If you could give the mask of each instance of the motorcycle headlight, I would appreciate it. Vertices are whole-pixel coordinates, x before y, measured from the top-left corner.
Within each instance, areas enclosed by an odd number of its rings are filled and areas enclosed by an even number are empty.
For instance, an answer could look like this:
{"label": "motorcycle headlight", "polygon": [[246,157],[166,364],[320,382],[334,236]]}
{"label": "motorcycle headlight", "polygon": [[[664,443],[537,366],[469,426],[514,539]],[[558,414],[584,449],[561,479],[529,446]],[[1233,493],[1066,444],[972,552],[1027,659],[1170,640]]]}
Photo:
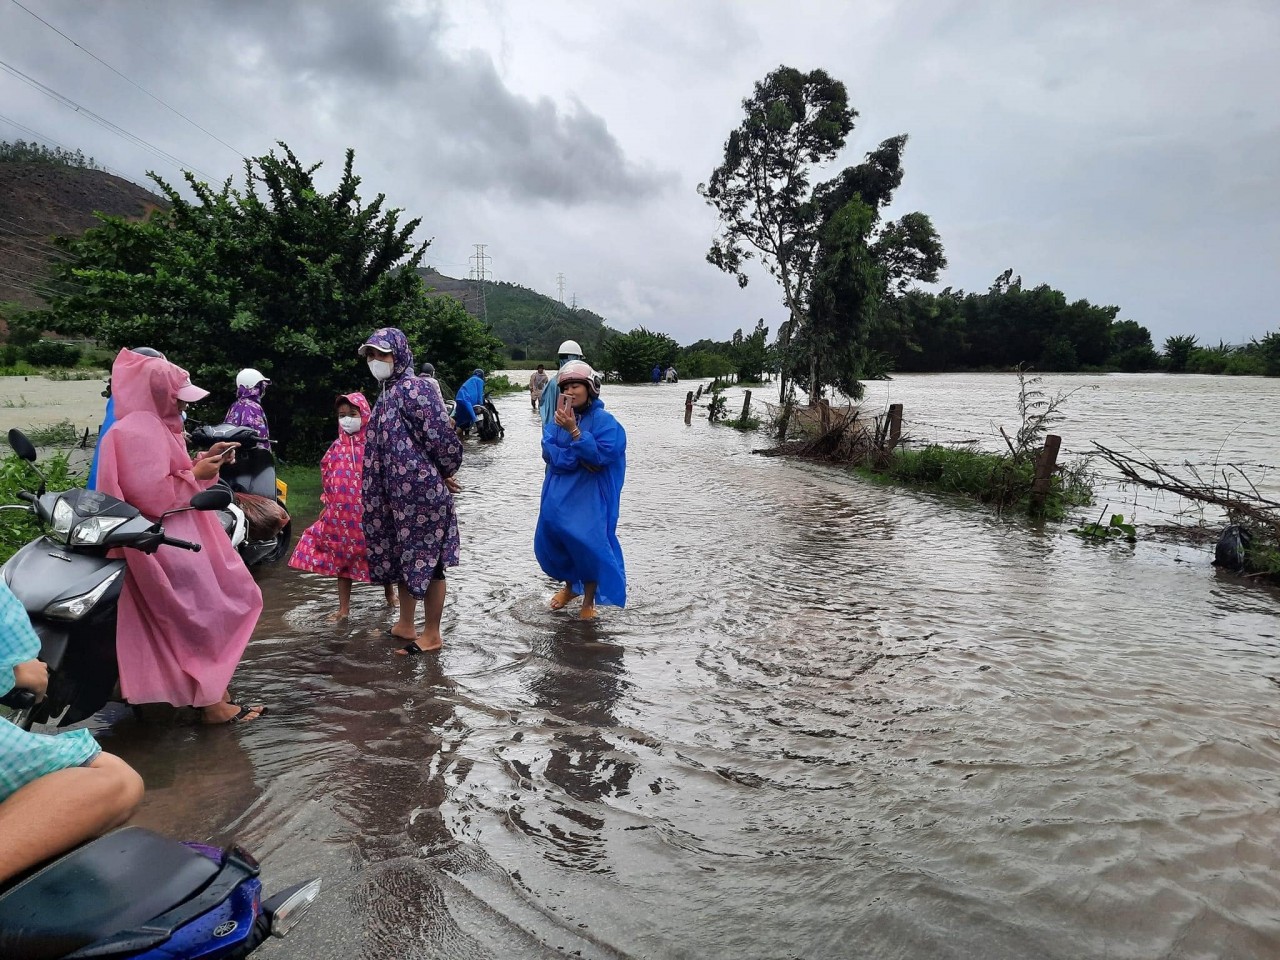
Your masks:
{"label": "motorcycle headlight", "polygon": [[111,532],[125,522],[129,518],[96,516],[84,520],[76,525],[70,536],[69,543],[73,545],[100,545]]}
{"label": "motorcycle headlight", "polygon": [[66,501],[59,499],[56,503],[52,515],[52,529],[56,533],[66,537],[74,520],[75,514],[74,510]]}
{"label": "motorcycle headlight", "polygon": [[74,597],[53,602],[44,609],[43,614],[49,618],[63,620],[79,620],[96,605],[115,582],[124,572],[122,568],[97,585],[94,589]]}

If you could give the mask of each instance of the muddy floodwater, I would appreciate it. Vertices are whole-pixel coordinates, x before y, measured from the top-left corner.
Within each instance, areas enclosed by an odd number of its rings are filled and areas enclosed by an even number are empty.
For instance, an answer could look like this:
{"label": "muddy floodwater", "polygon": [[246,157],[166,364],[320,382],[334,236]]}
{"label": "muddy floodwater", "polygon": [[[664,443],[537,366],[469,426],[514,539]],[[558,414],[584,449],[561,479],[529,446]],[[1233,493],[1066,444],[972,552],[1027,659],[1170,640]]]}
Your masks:
{"label": "muddy floodwater", "polygon": [[[960,503],[865,482],[840,470],[752,455],[765,439],[682,418],[685,385],[606,388],[605,400],[629,431],[628,472],[619,531],[628,566],[631,605],[588,624],[545,609],[554,587],[538,570],[531,549],[542,472],[536,421],[522,395],[499,400],[507,438],[487,447],[469,441],[461,479],[462,566],[450,571],[442,656],[395,659],[379,590],[358,590],[353,621],[338,628],[323,622],[336,600],[331,582],[279,568],[261,577],[267,608],[235,683],[239,698],[270,703],[272,715],[238,730],[141,726],[129,716],[95,723],[105,742],[143,772],[149,791],[137,821],[186,838],[241,841],[261,857],[268,888],[320,874],[325,888],[306,925],[261,951],[268,958],[1125,958],[1280,957],[1280,599],[1275,592],[1213,569],[1206,549],[1144,537],[1137,545],[1086,545],[1060,525],[1038,527]],[[1121,436],[1182,455],[1275,461],[1280,383],[1262,380],[1096,377],[1062,430],[1069,450]],[[903,377],[872,389],[875,403],[904,401],[908,419],[991,435],[990,420],[1013,424],[1012,377]]]}

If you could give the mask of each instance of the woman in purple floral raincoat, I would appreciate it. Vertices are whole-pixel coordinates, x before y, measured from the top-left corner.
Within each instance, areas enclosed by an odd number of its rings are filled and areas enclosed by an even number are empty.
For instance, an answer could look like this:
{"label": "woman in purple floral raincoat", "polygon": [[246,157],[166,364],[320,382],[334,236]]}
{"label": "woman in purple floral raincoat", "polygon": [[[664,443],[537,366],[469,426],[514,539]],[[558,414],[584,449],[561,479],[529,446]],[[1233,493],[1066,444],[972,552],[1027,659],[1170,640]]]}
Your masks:
{"label": "woman in purple floral raincoat", "polygon": [[[358,350],[382,388],[367,429],[362,485],[363,527],[367,544],[370,579],[375,583],[399,586],[399,621],[390,629],[393,637],[407,641],[399,653],[411,655],[442,648],[440,624],[446,593],[445,568],[458,565],[459,536],[452,494],[460,490],[454,478],[462,460],[462,445],[455,432],[439,389],[432,380],[414,375],[411,352],[402,330],[384,327],[374,332]],[[418,598],[424,600],[425,626],[419,635],[413,620]]]}

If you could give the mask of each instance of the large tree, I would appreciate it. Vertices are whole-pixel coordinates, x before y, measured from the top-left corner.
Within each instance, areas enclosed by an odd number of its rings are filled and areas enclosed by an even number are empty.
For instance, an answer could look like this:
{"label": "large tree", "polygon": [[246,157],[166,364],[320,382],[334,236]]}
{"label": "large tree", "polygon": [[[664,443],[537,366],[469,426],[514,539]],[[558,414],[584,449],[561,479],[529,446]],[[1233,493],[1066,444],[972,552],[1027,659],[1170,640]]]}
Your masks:
{"label": "large tree", "polygon": [[[946,263],[941,244],[928,217],[916,212],[886,223],[882,215],[903,177],[901,161],[906,135],[886,139],[858,165],[847,168],[831,180],[811,187],[814,170],[837,156],[858,114],[849,104],[845,87],[820,69],[807,74],[783,65],[755,85],[753,95],[742,102],[746,117],[725,143],[724,161],[698,190],[720,216],[720,233],[713,241],[707,260],[747,285],[746,263],[756,257],[781,284],[788,317],[779,330],[779,348],[784,364],[779,396],[786,397],[788,378],[798,373],[814,401],[826,386],[857,383],[856,367],[868,356],[861,346],[881,300],[902,293],[914,282],[933,282]],[[822,361],[834,344],[844,359],[829,364]],[[808,330],[818,298],[822,300],[818,325]]]}
{"label": "large tree", "polygon": [[[814,168],[836,157],[853,125],[858,112],[849,106],[846,87],[821,69],[806,73],[782,65],[760,81],[742,105],[746,115],[741,125],[730,134],[724,148],[724,161],[697,190],[720,216],[720,235],[712,242],[707,261],[736,277],[740,287],[748,285],[747,262],[758,257],[764,268],[780,282],[789,317],[779,334],[782,347],[807,319],[807,297],[817,241],[818,213],[809,183]],[[785,395],[787,378],[784,370],[780,391]]]}
{"label": "large tree", "polygon": [[449,355],[422,356],[448,368],[453,358],[483,367],[497,362],[496,342],[478,321],[464,321],[446,304],[430,304],[416,269],[429,242],[414,243],[420,219],[401,224],[401,210],[384,208],[384,196],[363,203],[350,149],[337,188],[326,194],[314,181],[319,164],[304,166],[283,143],[280,151],[246,161],[244,190],[233,190],[230,179],[217,189],[186,175],[189,196],[151,174],[171,206],[142,224],[109,217],[82,238],[63,243],[68,256],[56,270],[71,292],[53,299],[53,330],[96,337],[113,347],[151,346],[162,350],[214,394],[195,415],[216,419],[234,394],[234,374],[243,367],[258,367],[274,381],[265,401],[273,435],[285,456],[313,456],[332,437],[332,405],[334,393],[375,386],[355,351],[370,330],[383,326],[403,327],[416,349],[447,350]]}

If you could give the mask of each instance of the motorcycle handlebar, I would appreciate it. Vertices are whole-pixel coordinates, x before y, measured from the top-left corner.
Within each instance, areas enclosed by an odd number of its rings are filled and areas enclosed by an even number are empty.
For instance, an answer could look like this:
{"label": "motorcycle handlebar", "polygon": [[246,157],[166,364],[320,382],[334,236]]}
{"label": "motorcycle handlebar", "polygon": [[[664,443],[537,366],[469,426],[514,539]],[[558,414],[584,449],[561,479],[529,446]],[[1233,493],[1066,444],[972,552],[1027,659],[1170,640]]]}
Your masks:
{"label": "motorcycle handlebar", "polygon": [[165,545],[185,549],[194,552],[200,552],[202,548],[201,544],[193,542],[172,538],[165,536],[161,542]]}
{"label": "motorcycle handlebar", "polygon": [[26,490],[19,490],[16,495],[18,499],[22,500],[29,503],[35,503],[37,499],[36,495]]}

